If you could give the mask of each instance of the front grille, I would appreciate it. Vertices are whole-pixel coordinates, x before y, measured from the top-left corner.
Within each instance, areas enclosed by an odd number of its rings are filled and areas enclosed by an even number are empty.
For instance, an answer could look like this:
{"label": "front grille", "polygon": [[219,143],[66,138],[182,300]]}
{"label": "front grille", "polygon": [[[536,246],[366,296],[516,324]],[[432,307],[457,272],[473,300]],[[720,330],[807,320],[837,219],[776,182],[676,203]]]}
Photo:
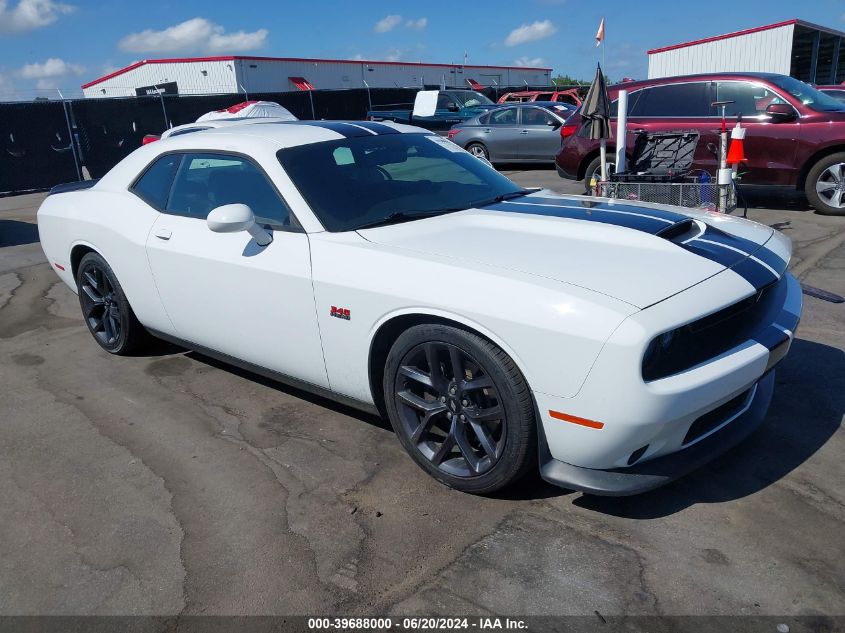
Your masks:
{"label": "front grille", "polygon": [[753,338],[774,321],[784,302],[787,283],[785,276],[749,297],[714,313],[678,328],[669,348],[644,359],[642,370],[643,379],[648,382],[673,375],[710,360]]}
{"label": "front grille", "polygon": [[745,406],[751,390],[751,388],[713,410],[701,416],[695,420],[688,430],[681,445],[686,446],[720,426],[724,421],[737,414]]}

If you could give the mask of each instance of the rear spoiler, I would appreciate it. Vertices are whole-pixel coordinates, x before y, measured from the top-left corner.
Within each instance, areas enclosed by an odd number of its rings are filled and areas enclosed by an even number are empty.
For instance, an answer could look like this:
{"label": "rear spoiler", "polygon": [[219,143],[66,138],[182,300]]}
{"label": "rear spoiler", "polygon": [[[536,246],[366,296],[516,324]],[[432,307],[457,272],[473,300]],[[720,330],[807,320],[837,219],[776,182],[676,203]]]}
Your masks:
{"label": "rear spoiler", "polygon": [[52,187],[48,195],[84,190],[93,187],[100,179],[91,179],[82,181],[60,184]]}

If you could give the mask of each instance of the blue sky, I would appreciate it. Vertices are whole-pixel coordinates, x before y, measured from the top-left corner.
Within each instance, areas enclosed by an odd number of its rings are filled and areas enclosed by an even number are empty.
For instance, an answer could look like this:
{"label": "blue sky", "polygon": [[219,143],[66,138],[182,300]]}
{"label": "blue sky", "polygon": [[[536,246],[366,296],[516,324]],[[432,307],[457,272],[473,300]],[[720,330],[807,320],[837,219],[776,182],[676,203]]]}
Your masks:
{"label": "blue sky", "polygon": [[664,0],[622,2],[612,0],[602,3],[579,0],[486,0],[479,2],[433,0],[421,2],[367,0],[343,1],[221,3],[193,0],[158,2],[154,0],[0,0],[0,100],[55,94],[55,87],[77,96],[81,84],[139,59],[216,54],[251,54],[271,56],[353,58],[460,63],[467,52],[469,64],[546,65],[561,73],[588,79],[600,54],[592,42],[601,16],[607,17],[606,70],[612,79],[646,76],[647,49],[794,18],[799,18],[845,31],[845,3],[841,0],[814,0],[798,4],[787,0],[712,0],[695,3]]}

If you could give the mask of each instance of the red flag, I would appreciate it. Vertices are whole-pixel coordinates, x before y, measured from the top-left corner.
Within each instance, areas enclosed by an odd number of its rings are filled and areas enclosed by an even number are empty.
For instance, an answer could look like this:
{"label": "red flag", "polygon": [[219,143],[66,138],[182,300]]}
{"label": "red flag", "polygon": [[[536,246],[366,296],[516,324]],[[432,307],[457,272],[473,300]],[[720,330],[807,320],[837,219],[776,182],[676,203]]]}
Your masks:
{"label": "red flag", "polygon": [[596,43],[596,48],[604,41],[605,37],[605,20],[606,19],[602,18],[595,37]]}

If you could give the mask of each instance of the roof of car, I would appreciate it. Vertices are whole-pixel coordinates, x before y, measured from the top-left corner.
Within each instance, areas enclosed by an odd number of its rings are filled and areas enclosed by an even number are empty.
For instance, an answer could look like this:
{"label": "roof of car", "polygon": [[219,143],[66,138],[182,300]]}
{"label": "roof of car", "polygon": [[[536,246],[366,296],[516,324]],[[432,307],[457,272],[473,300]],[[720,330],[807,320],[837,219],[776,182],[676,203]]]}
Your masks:
{"label": "roof of car", "polygon": [[549,101],[527,101],[523,102],[508,102],[497,104],[501,107],[518,107],[516,108],[540,107],[544,108],[552,106],[556,106],[574,108],[572,105],[565,102]]}
{"label": "roof of car", "polygon": [[709,79],[714,80],[729,78],[761,79],[769,81],[785,77],[785,75],[775,73],[759,72],[721,72],[717,73],[709,73],[682,75],[623,82],[608,86],[608,90],[627,90],[640,87],[656,85],[667,83],[676,83],[689,80],[705,80]]}
{"label": "roof of car", "polygon": [[280,148],[341,139],[413,132],[430,134],[431,132],[417,127],[389,122],[349,121],[268,121],[264,122],[253,122],[247,125],[230,125],[207,129],[184,135],[180,135],[163,139],[175,147],[176,143],[197,145],[197,139],[204,140],[216,145],[235,136],[253,142],[269,143]]}

